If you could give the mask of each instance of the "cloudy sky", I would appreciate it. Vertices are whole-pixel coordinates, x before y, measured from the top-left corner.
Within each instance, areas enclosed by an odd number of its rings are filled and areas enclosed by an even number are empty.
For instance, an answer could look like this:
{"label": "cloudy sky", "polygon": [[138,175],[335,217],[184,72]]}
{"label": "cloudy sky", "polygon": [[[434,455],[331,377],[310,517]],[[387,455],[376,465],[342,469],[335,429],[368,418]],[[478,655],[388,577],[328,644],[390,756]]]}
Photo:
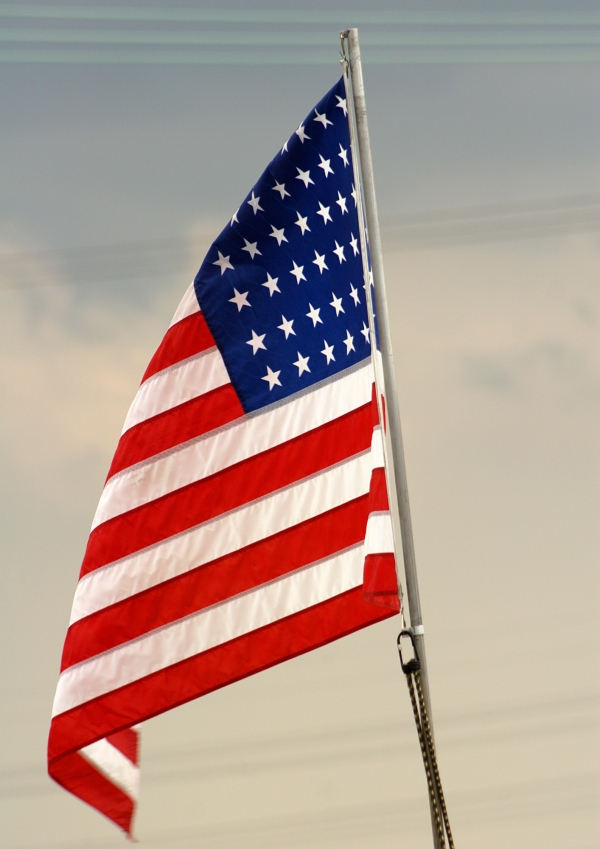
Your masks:
{"label": "cloudy sky", "polygon": [[[510,11],[485,3],[428,4],[429,19],[401,16],[417,6],[382,1],[301,3],[250,0],[236,7],[191,0],[172,7],[157,21],[112,20],[101,3],[73,6],[73,18],[50,18],[51,4],[21,4],[22,18],[0,3],[0,844],[12,849],[111,849],[124,844],[115,827],[45,777],[45,747],[62,643],[89,526],[127,409],[149,359],[207,248],[281,144],[338,77],[338,29],[359,24],[439,757],[456,845],[591,849],[597,845],[599,16],[592,3],[513,3]],[[148,847],[426,847],[430,845],[427,797],[410,705],[395,653],[396,619],[203,698],[145,724],[137,835]],[[174,7],[192,16],[218,5],[223,19],[175,21]],[[115,9],[159,9],[158,2],[114,4]]]}

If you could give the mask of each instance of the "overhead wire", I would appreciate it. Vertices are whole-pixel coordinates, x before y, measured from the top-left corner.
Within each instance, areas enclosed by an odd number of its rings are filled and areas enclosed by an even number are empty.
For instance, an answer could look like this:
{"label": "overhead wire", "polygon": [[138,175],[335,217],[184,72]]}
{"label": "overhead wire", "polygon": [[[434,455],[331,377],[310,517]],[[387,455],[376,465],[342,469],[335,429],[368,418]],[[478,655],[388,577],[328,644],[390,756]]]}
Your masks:
{"label": "overhead wire", "polygon": [[349,11],[302,9],[210,8],[138,5],[110,5],[40,4],[15,2],[0,4],[0,18],[109,21],[177,22],[275,24],[337,24],[341,17],[351,16],[354,25],[411,25],[434,26],[452,25],[471,26],[585,26],[600,25],[600,13],[589,10],[497,10],[493,11],[425,10],[355,10]]}
{"label": "overhead wire", "polygon": [[[382,237],[387,250],[427,250],[453,246],[554,237],[566,234],[600,231],[600,193],[589,193],[549,199],[473,206],[457,209],[432,210],[413,214],[381,216]],[[32,251],[0,252],[0,290],[12,290],[37,286],[103,284],[115,281],[140,280],[188,273],[195,240],[181,236],[154,239]],[[202,260],[199,250],[197,262]]]}
{"label": "overhead wire", "polygon": [[[308,65],[331,64],[332,50],[320,49],[333,43],[328,27],[360,26],[365,62],[375,65],[406,64],[455,64],[565,62],[600,62],[600,15],[593,12],[409,12],[398,10],[349,11],[270,9],[204,9],[180,7],[0,4],[0,20],[13,25],[0,27],[0,63],[36,64],[207,65]],[[60,21],[61,29],[51,25]],[[193,45],[197,50],[184,50]]]}
{"label": "overhead wire", "polygon": [[[86,29],[10,28],[0,27],[0,42],[13,43],[84,44],[164,46],[190,45],[195,46],[327,46],[331,44],[331,33],[323,30],[314,31],[198,30],[174,30]],[[555,30],[502,32],[426,31],[376,32],[368,30],[361,36],[361,46],[416,47],[477,47],[570,46],[600,46],[600,30],[579,29],[565,32]]]}
{"label": "overhead wire", "polygon": [[[332,806],[292,813],[241,819],[232,817],[227,820],[202,826],[171,829],[167,832],[148,830],[143,836],[144,845],[184,846],[189,843],[214,847],[237,845],[242,838],[246,847],[310,845],[346,845],[355,841],[359,845],[395,833],[409,834],[422,828],[427,811],[422,796],[415,796],[340,806]],[[595,810],[598,772],[583,772],[577,774],[519,781],[509,784],[478,787],[457,790],[452,793],[452,805],[463,831],[483,823],[510,821],[511,825],[520,820],[568,813],[579,818],[583,812]],[[114,844],[86,839],[60,843],[60,849],[103,849]],[[23,846],[18,849],[59,849],[57,844],[38,843]],[[569,849],[577,849],[577,843],[569,842]]]}
{"label": "overhead wire", "polygon": [[[167,784],[184,780],[198,780],[266,773],[291,769],[295,771],[318,766],[364,760],[401,757],[414,751],[413,730],[408,720],[332,729],[322,728],[312,731],[248,739],[238,739],[211,745],[195,745],[152,752],[144,756],[147,784]],[[552,699],[539,699],[498,707],[460,711],[436,717],[438,734],[444,749],[454,745],[467,747],[525,738],[529,740],[568,733],[586,734],[597,725],[598,694],[590,691]],[[15,798],[51,794],[55,788],[45,777],[42,766],[30,766],[0,769],[0,798]]]}

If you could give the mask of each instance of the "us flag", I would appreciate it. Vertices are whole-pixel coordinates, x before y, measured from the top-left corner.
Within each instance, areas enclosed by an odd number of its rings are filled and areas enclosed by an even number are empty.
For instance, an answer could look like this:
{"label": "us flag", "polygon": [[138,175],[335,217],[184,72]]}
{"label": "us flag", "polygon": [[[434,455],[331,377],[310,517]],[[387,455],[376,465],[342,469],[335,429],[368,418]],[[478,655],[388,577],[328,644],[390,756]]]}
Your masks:
{"label": "us flag", "polygon": [[398,613],[399,601],[378,413],[361,241],[345,88],[341,79],[307,116],[266,169],[210,249],[149,364],[128,414],[95,516],[82,565],[64,648],[49,738],[49,773],[55,780],[131,834],[139,782],[137,725],[149,717]]}

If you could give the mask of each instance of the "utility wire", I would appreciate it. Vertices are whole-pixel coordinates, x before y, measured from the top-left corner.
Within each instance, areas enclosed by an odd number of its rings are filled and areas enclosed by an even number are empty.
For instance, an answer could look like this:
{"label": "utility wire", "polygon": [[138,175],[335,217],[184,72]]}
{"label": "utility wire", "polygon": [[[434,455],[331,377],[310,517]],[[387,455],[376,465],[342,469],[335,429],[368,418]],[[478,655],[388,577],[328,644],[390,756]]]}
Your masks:
{"label": "utility wire", "polygon": [[[594,12],[442,12],[221,9],[172,8],[168,7],[47,5],[14,3],[0,5],[0,21],[13,25],[0,27],[0,63],[34,64],[261,65],[331,65],[334,56],[331,30],[350,25],[365,27],[361,34],[366,62],[373,65],[410,64],[480,64],[485,63],[600,62],[600,15]],[[50,26],[60,21],[62,29]],[[201,49],[185,50],[186,45]],[[166,48],[145,50],[139,47]],[[120,25],[108,29],[105,24]]]}
{"label": "utility wire", "polygon": [[[26,48],[14,49],[0,47],[0,64],[116,65],[185,66],[219,65],[226,66],[331,66],[334,55],[333,51],[308,48],[301,50],[271,50],[263,48],[252,50],[209,50],[133,51],[108,49],[88,50],[74,49],[70,50],[49,48],[37,49]],[[381,49],[366,45],[363,59],[368,66],[413,65],[547,64],[600,63],[600,47],[592,46],[518,47],[475,47],[467,49],[457,48],[400,48],[394,51]]]}
{"label": "utility wire", "polygon": [[337,24],[350,17],[352,25],[459,26],[600,26],[600,13],[592,11],[566,11],[554,10],[532,11],[479,11],[475,12],[447,11],[357,10],[342,11],[275,9],[242,9],[206,8],[111,5],[33,4],[19,3],[0,3],[0,18],[51,20],[64,20],[207,23],[294,24]]}
{"label": "utility wire", "polygon": [[[330,31],[318,31],[194,30],[170,30],[128,29],[110,30],[97,28],[87,29],[9,28],[0,27],[0,42],[8,43],[124,45],[215,46],[330,46],[332,39]],[[499,47],[548,46],[553,47],[600,46],[600,29],[570,29],[566,31],[550,29],[546,31],[502,31],[498,32],[462,31],[417,31],[383,32],[367,31],[361,35],[361,43],[367,46],[408,47]]]}
{"label": "utility wire", "polygon": [[[474,206],[461,209],[447,209],[407,215],[389,215],[381,217],[382,236],[387,250],[424,250],[459,245],[555,237],[568,233],[594,232],[600,230],[600,192],[541,200]],[[50,250],[0,253],[0,290],[12,290],[37,286],[80,284],[102,284],[119,281],[148,279],[189,273],[193,240],[182,237],[169,237],[158,239]],[[197,265],[203,259],[198,252]]]}
{"label": "utility wire", "polygon": [[[195,746],[159,752],[144,757],[144,762],[154,769],[144,779],[147,784],[168,784],[184,780],[197,780],[265,773],[290,769],[298,770],[335,763],[403,756],[414,751],[413,730],[409,723],[393,722],[379,725],[357,726],[345,729],[321,729],[301,734],[290,734],[254,740],[238,740],[211,746]],[[495,708],[464,711],[438,717],[438,733],[445,749],[450,745],[479,746],[498,741],[552,737],[569,733],[589,733],[597,724],[596,711],[599,695],[589,692],[563,698],[538,700]],[[0,798],[26,797],[51,794],[55,788],[44,775],[42,765],[0,770]]]}
{"label": "utility wire", "polygon": [[[276,816],[263,816],[240,820],[233,816],[225,822],[211,823],[203,827],[171,829],[165,832],[149,831],[142,836],[144,846],[198,846],[227,847],[231,846],[260,847],[339,845],[370,845],[374,839],[400,833],[407,834],[422,830],[426,813],[424,796],[415,796],[407,798],[391,798],[384,801],[325,807]],[[574,774],[457,791],[452,793],[452,806],[464,830],[480,823],[503,822],[542,817],[548,820],[552,815],[569,814],[577,816],[595,809],[598,773]],[[114,844],[83,839],[60,843],[60,849],[107,849]],[[59,843],[36,843],[14,849],[59,849]],[[577,843],[569,842],[569,849],[577,849]]]}

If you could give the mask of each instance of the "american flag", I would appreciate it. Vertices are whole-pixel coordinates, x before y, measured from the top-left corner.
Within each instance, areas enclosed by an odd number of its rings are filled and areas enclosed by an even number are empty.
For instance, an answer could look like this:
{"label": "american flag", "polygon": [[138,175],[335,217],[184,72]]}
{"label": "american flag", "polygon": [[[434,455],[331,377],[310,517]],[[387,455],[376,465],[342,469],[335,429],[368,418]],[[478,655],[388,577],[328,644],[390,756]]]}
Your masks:
{"label": "american flag", "polygon": [[372,357],[355,184],[344,83],[341,79],[310,113],[277,154],[210,249],[148,367],[127,416],[95,516],[82,566],[64,649],[49,738],[49,773],[55,780],[130,833],[139,784],[137,724],[157,714],[397,613],[399,604]]}

